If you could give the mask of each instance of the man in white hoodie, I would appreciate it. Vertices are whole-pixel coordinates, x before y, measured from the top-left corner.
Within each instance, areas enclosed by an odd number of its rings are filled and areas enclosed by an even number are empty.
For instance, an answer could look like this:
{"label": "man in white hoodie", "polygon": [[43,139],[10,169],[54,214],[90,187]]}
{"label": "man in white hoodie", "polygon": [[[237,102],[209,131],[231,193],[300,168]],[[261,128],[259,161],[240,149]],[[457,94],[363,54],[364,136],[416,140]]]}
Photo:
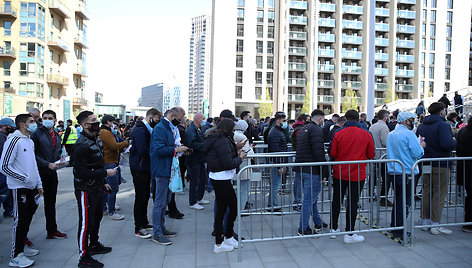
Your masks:
{"label": "man in white hoodie", "polygon": [[10,134],[4,145],[1,160],[1,172],[6,175],[9,189],[12,189],[14,209],[14,219],[12,239],[12,249],[11,260],[8,266],[15,267],[29,267],[35,262],[27,257],[36,256],[40,251],[25,246],[25,242],[33,216],[38,206],[39,199],[43,194],[43,189],[40,176],[37,168],[37,164],[35,156],[34,144],[29,135],[37,129],[37,124],[34,119],[30,114],[20,114],[15,118],[15,122],[17,129],[14,133]]}

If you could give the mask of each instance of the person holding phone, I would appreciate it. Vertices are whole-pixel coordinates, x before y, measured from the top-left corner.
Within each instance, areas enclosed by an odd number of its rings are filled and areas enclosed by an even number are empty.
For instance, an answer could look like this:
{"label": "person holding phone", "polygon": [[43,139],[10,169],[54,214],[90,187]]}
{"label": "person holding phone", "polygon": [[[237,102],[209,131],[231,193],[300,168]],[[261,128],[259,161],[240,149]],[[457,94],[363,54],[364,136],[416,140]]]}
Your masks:
{"label": "person holding phone", "polygon": [[[235,127],[234,140],[236,144],[240,143],[244,143],[244,146],[237,152],[244,152],[249,155],[250,154],[255,154],[245,134],[248,128],[248,123],[244,120],[240,120],[235,123]],[[241,173],[240,183],[241,191],[241,199],[239,200],[241,205],[241,209],[244,209],[248,200],[249,195],[250,177],[250,170],[246,170],[248,171]],[[244,159],[239,167],[241,169],[249,165],[250,165],[250,159]]]}

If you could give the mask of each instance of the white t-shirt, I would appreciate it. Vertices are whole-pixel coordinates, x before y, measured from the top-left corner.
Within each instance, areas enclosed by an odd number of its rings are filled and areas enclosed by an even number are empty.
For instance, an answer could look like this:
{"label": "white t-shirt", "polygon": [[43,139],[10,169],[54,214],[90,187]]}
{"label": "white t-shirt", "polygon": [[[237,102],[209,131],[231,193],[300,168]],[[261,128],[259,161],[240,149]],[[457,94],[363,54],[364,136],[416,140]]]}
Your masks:
{"label": "white t-shirt", "polygon": [[214,180],[229,180],[233,179],[236,173],[236,169],[231,169],[233,170],[229,170],[218,172],[211,172],[209,173],[209,177]]}

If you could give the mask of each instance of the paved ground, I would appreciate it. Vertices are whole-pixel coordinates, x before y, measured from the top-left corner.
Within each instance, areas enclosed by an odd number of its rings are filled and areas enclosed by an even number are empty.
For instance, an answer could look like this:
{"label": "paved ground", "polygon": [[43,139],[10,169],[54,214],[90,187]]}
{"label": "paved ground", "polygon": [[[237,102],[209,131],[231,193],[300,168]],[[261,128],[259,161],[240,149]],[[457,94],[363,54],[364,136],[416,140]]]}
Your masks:
{"label": "paved ground", "polygon": [[[96,256],[108,267],[285,267],[449,267],[472,267],[472,235],[461,232],[458,228],[451,228],[455,232],[450,236],[433,236],[421,231],[417,233],[417,245],[412,248],[405,248],[378,233],[365,234],[366,242],[353,245],[344,244],[340,237],[334,240],[327,238],[290,240],[274,242],[266,242],[245,245],[243,252],[243,263],[237,263],[237,252],[216,255],[212,253],[214,240],[210,233],[212,229],[213,205],[207,205],[204,211],[195,211],[188,208],[188,195],[177,195],[178,208],[187,216],[182,220],[167,219],[167,227],[171,230],[179,232],[179,236],[173,239],[174,244],[166,247],[134,237],[134,229],[132,211],[134,192],[130,173],[126,170],[123,174],[129,183],[122,184],[118,199],[122,214],[127,217],[121,221],[112,221],[105,219],[101,223],[100,241],[114,248],[110,254]],[[77,267],[78,258],[76,237],[77,229],[77,207],[73,192],[71,168],[58,171],[60,180],[57,207],[58,228],[70,236],[64,240],[46,240],[44,213],[41,205],[34,217],[29,236],[41,253],[32,259],[36,260],[35,267]],[[11,245],[11,227],[12,219],[5,219],[0,225],[0,267],[7,267]],[[212,194],[208,199],[213,199]]]}

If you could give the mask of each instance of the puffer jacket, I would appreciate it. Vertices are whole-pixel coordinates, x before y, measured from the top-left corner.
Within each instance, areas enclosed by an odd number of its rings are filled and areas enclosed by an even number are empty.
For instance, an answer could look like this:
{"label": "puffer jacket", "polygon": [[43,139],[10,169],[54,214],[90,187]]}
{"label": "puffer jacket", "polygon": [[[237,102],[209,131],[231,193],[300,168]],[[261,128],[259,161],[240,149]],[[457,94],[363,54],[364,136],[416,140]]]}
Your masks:
{"label": "puffer jacket", "polygon": [[150,172],[150,142],[151,134],[146,126],[143,121],[138,121],[135,126],[132,130],[130,136],[133,141],[133,145],[130,149],[129,163],[131,171],[144,172]]}
{"label": "puffer jacket", "polygon": [[103,147],[101,143],[100,139],[90,135],[84,131],[77,141],[74,148],[73,157],[74,160],[73,164],[74,186],[76,190],[85,191],[96,191],[101,190],[104,184],[107,173],[104,167]]}
{"label": "puffer jacket", "polygon": [[31,138],[35,145],[35,154],[38,167],[40,173],[45,175],[52,174],[56,173],[56,170],[52,170],[48,168],[49,163],[53,163],[59,160],[61,156],[62,149],[61,142],[61,138],[59,134],[54,129],[56,140],[56,145],[55,147],[50,133],[48,129],[41,124],[35,132],[31,134]]}
{"label": "puffer jacket", "polygon": [[[313,162],[326,162],[323,137],[323,129],[311,121],[298,132],[297,141],[296,158],[295,163]],[[301,169],[303,173],[309,173],[321,175],[325,178],[329,176],[327,166],[323,166],[322,169],[318,166],[316,167],[304,167]],[[299,168],[295,169],[299,171]],[[320,174],[320,170],[322,171]]]}
{"label": "puffer jacket", "polygon": [[211,132],[205,140],[203,149],[205,153],[208,169],[212,172],[219,172],[228,170],[232,170],[239,167],[242,162],[242,158],[238,157],[236,145],[229,137],[223,134],[216,132]]}
{"label": "puffer jacket", "polygon": [[268,137],[268,151],[269,153],[274,152],[287,152],[288,150],[286,135],[285,136],[284,131],[280,126],[274,125],[270,131]]}

